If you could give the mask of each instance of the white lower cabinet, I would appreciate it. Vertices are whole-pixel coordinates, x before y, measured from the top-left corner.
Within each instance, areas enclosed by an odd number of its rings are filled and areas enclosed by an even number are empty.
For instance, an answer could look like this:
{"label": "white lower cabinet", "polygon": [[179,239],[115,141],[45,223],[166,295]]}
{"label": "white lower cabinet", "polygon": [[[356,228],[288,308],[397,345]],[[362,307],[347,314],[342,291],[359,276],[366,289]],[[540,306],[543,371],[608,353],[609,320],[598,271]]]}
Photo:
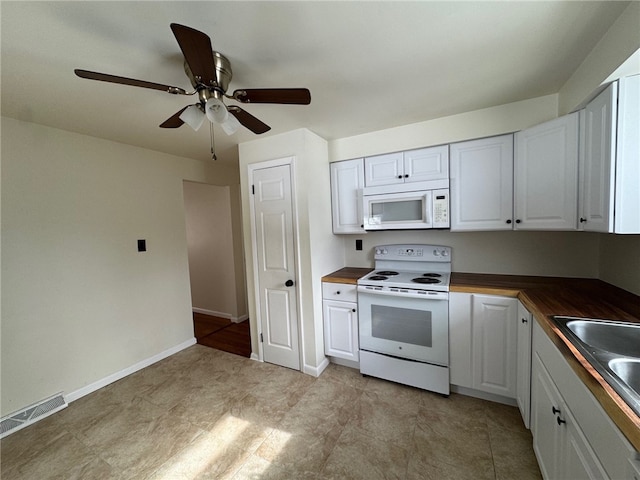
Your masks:
{"label": "white lower cabinet", "polygon": [[531,369],[532,316],[531,313],[526,309],[522,303],[518,302],[517,317],[517,370],[516,393],[516,400],[526,427],[530,429]]}
{"label": "white lower cabinet", "polygon": [[629,471],[630,460],[634,458],[636,453],[587,388],[573,371],[562,355],[539,325],[535,321],[533,327],[531,398],[531,427],[534,449],[543,477],[548,480],[557,479],[617,479],[630,478]]}
{"label": "white lower cabinet", "polygon": [[359,358],[358,331],[358,321],[356,297],[356,285],[328,283],[323,283],[323,313],[324,335],[324,349],[327,356],[358,362]]}
{"label": "white lower cabinet", "polygon": [[516,399],[517,331],[517,302],[515,298],[498,296],[460,293],[452,292],[450,296],[450,362],[451,384],[512,399]]}

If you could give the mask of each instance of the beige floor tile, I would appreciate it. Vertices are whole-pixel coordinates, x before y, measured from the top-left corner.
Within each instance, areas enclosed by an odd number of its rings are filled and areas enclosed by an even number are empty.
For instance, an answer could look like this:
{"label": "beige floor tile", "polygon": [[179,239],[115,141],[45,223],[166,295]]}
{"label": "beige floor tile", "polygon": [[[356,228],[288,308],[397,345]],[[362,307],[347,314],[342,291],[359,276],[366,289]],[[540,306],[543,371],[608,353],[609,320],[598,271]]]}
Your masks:
{"label": "beige floor tile", "polygon": [[405,479],[406,475],[409,453],[404,449],[399,447],[393,442],[387,441],[364,434],[351,425],[347,425],[339,438],[335,447],[326,461],[322,474],[324,479],[360,479],[365,480],[388,479]]}
{"label": "beige floor tile", "polygon": [[306,410],[297,408],[299,404],[287,414],[255,453],[263,459],[280,466],[305,471],[319,471],[328,457],[343,429],[343,425],[335,412],[326,409],[324,416],[320,417],[310,414]]}
{"label": "beige floor tile", "polygon": [[85,478],[80,475],[86,475],[86,478],[115,478],[119,477],[119,472],[100,459],[88,448],[71,434],[66,433],[47,445],[37,456],[24,463],[10,467],[3,462],[2,467],[2,480],[28,480],[54,478]]}
{"label": "beige floor tile", "polygon": [[99,450],[101,458],[122,472],[125,477],[130,478],[150,474],[161,466],[169,458],[203,434],[204,432],[179,417],[167,413],[150,421],[138,423],[135,428],[128,430],[126,435],[121,436],[117,440],[100,446]]}
{"label": "beige floor tile", "polygon": [[76,401],[67,408],[1,440],[2,479],[121,479],[125,480],[268,479],[302,479],[316,480],[362,478],[452,479],[539,479],[539,472],[532,449],[530,434],[523,426],[517,409],[455,394],[448,397],[369,377],[362,377],[357,370],[331,364],[319,378],[196,345]]}
{"label": "beige floor tile", "polygon": [[411,451],[412,456],[418,464],[425,464],[437,466],[447,465],[456,466],[462,465],[471,467],[478,466],[483,475],[477,478],[494,478],[489,434],[484,416],[475,418],[464,415],[458,416],[422,407],[417,418],[415,433],[413,439],[414,445]]}
{"label": "beige floor tile", "polygon": [[394,404],[393,396],[388,393],[382,394],[374,392],[364,391],[358,400],[355,414],[349,424],[364,434],[407,450],[411,448],[418,413],[419,405],[414,404],[412,409],[409,404]]}
{"label": "beige floor tile", "polygon": [[273,431],[269,428],[226,414],[213,426],[206,432],[199,436],[181,450],[175,454],[150,476],[149,480],[175,480],[220,479],[231,478]]}
{"label": "beige floor tile", "polygon": [[242,467],[232,478],[232,480],[276,480],[293,479],[316,480],[320,480],[320,475],[316,472],[300,470],[294,467],[284,467],[269,462],[256,455],[252,455]]}

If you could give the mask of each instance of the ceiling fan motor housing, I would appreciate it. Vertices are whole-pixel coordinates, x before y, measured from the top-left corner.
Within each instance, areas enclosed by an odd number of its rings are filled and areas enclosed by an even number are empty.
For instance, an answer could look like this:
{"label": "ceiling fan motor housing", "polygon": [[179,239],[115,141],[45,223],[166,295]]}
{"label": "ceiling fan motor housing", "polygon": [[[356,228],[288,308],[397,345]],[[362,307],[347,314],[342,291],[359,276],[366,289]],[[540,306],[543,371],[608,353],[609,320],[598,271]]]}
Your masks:
{"label": "ceiling fan motor housing", "polygon": [[[221,89],[222,93],[226,93],[230,82],[232,78],[232,73],[231,64],[229,60],[219,52],[213,51],[213,59],[216,72],[217,87]],[[197,89],[203,84],[197,81],[190,68],[186,60],[185,59],[184,66],[185,72],[193,87]]]}

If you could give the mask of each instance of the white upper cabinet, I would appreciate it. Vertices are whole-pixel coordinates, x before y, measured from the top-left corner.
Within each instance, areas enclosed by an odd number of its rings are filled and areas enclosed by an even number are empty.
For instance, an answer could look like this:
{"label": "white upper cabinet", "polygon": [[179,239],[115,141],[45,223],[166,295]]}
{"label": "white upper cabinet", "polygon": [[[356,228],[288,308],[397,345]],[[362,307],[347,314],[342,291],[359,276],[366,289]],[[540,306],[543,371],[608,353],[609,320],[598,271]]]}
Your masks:
{"label": "white upper cabinet", "polygon": [[573,113],[516,133],[515,138],[514,182],[514,202],[515,230],[576,230],[578,223],[577,219],[578,199],[578,139],[579,113]]}
{"label": "white upper cabinet", "polygon": [[584,115],[585,121],[584,131],[585,137],[584,155],[581,156],[581,166],[583,173],[580,212],[580,220],[585,231],[617,233],[640,233],[640,150],[640,74],[620,79],[610,85],[586,106]]}
{"label": "white upper cabinet", "polygon": [[364,184],[364,179],[363,158],[345,161],[330,163],[331,183],[332,215],[333,233],[340,234],[361,233],[365,233],[363,222],[362,205],[361,197]]}
{"label": "white upper cabinet", "polygon": [[480,230],[511,230],[513,210],[513,134],[504,135],[457,143],[450,145],[450,167],[451,231]]}
{"label": "white upper cabinet", "polygon": [[446,179],[448,175],[449,162],[448,153],[448,146],[445,145],[369,157],[365,158],[365,185],[368,187]]}

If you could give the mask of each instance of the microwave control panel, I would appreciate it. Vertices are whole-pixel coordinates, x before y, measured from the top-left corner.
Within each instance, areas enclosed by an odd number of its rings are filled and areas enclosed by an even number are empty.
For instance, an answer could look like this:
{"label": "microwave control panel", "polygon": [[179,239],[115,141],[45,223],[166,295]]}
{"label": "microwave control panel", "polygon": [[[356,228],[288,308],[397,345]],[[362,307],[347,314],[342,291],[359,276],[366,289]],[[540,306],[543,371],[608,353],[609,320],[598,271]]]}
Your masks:
{"label": "microwave control panel", "polygon": [[433,191],[433,228],[447,228],[450,226],[449,217],[449,191],[445,189],[441,190],[437,190]]}

